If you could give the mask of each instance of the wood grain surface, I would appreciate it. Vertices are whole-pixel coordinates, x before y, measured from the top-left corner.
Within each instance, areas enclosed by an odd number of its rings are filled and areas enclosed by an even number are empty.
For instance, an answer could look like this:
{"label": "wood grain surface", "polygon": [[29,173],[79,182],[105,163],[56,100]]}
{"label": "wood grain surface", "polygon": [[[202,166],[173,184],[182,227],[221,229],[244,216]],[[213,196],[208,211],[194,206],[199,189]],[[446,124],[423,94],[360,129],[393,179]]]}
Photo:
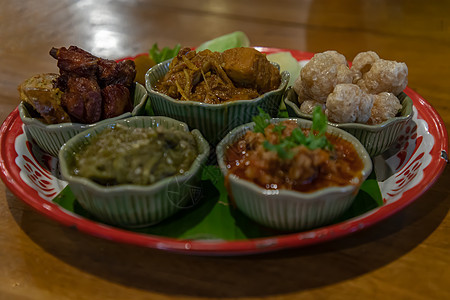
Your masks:
{"label": "wood grain surface", "polygon": [[[426,193],[402,211],[370,228],[338,240],[305,248],[241,257],[206,257],[182,255],[117,243],[81,233],[42,216],[14,195],[0,182],[0,299],[330,299],[450,299],[450,172],[447,167],[442,175]],[[423,96],[440,113],[446,127],[450,129],[450,1],[353,1],[239,0],[217,1],[134,0],[124,1],[83,0],[75,1],[14,1],[0,0],[0,118],[2,122],[18,104],[17,85],[34,74],[57,71],[55,61],[47,54],[51,47],[76,45],[101,57],[118,58],[145,52],[156,42],[161,46],[173,46],[177,43],[187,46],[196,46],[209,39],[238,30],[244,31],[249,37],[252,45],[295,49],[312,52],[335,49],[351,60],[359,51],[374,50],[383,58],[406,62],[409,69],[409,86]]]}

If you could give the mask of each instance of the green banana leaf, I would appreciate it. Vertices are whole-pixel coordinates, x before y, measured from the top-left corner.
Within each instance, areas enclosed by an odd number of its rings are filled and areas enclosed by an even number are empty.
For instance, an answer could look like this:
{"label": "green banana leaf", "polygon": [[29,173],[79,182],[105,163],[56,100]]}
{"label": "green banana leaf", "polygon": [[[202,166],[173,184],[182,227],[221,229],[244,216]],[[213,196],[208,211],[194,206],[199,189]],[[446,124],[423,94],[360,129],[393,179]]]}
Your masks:
{"label": "green banana leaf", "polygon": [[[203,195],[198,204],[194,207],[182,211],[160,223],[149,227],[128,230],[141,233],[180,239],[191,239],[226,240],[230,241],[272,236],[285,233],[261,226],[246,217],[230,203],[221,172],[217,166],[209,165],[204,168],[202,176],[202,183]],[[335,222],[340,222],[355,217],[384,204],[374,171],[368,178],[363,184],[351,207]],[[91,220],[98,221],[95,217],[81,207],[69,187],[66,187],[53,201],[69,211]]]}

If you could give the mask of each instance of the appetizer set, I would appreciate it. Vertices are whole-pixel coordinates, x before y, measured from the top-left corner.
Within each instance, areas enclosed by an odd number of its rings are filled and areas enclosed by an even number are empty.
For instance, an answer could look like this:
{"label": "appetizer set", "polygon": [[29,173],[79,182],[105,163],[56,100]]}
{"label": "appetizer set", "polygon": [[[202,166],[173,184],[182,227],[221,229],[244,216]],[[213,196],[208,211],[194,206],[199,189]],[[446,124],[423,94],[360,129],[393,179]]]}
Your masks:
{"label": "appetizer set", "polygon": [[308,245],[333,239],[360,230],[389,216],[413,201],[431,185],[443,169],[446,162],[447,133],[436,111],[419,95],[407,87],[407,64],[381,58],[373,51],[360,52],[351,62],[336,50],[314,54],[291,50],[251,47],[245,33],[236,32],[205,43],[195,49],[177,47],[159,50],[156,44],[149,53],[117,61],[99,58],[75,46],[52,48],[49,53],[57,62],[59,74],[38,74],[19,85],[20,104],[2,125],[1,175],[6,185],[20,198],[47,216],[91,234],[118,241],[177,252],[226,255],[264,252]]}

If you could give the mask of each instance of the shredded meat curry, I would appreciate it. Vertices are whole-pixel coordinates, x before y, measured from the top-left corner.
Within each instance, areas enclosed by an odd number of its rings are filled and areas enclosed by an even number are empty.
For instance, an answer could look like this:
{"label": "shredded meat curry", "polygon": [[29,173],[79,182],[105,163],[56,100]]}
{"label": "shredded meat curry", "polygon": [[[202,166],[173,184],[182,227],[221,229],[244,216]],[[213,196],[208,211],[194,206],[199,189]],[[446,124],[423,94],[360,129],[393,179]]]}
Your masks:
{"label": "shredded meat curry", "polygon": [[279,70],[269,62],[264,54],[252,48],[241,47],[227,50],[222,53],[205,50],[198,52],[184,47],[171,62],[168,73],[155,85],[156,90],[178,100],[189,100],[213,104],[217,104],[229,101],[254,99],[267,92],[278,88],[281,82],[281,76]]}

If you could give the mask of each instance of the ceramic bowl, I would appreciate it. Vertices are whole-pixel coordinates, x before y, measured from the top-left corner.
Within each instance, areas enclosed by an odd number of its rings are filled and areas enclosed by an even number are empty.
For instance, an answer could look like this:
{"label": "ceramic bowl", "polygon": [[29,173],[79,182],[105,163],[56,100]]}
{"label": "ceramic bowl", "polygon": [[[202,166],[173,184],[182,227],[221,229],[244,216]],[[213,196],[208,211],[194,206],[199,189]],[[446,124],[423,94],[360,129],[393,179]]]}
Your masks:
{"label": "ceramic bowl", "polygon": [[[409,122],[413,115],[413,104],[411,99],[406,94],[402,92],[398,97],[402,105],[401,111],[399,115],[380,124],[374,125],[355,123],[338,123],[328,122],[328,124],[334,127],[342,129],[352,134],[361,142],[372,157],[379,155],[391,147],[398,139],[404,126]],[[286,106],[289,117],[301,118],[311,120],[313,116],[301,112],[299,106],[298,96],[292,88],[289,88],[286,92],[283,99]]]}
{"label": "ceramic bowl", "polygon": [[144,86],[136,82],[133,94],[134,108],[132,112],[128,112],[116,117],[107,119],[93,124],[68,123],[54,124],[45,124],[39,119],[32,116],[32,112],[27,104],[22,101],[19,105],[19,114],[21,119],[25,126],[25,131],[29,139],[33,139],[40,148],[53,156],[57,157],[61,146],[72,137],[85,130],[114,120],[122,119],[133,116],[144,115],[148,94]]}
{"label": "ceramic bowl", "polygon": [[[256,124],[252,122],[238,127],[229,133],[217,146],[216,151],[218,164],[224,176],[228,178],[228,191],[238,209],[251,219],[260,224],[275,229],[291,231],[308,229],[328,224],[334,220],[349,208],[358,192],[361,185],[351,185],[339,187],[329,187],[308,193],[282,189],[276,190],[267,190],[252,182],[240,178],[233,174],[229,174],[225,161],[225,155],[227,148],[241,138],[248,130],[252,130]],[[340,137],[350,142],[355,148],[363,162],[362,178],[360,184],[368,177],[372,170],[372,162],[369,155],[361,143],[352,135],[338,128],[328,126],[327,132]],[[312,121],[301,119],[288,119],[296,121],[300,128],[311,128]],[[287,119],[271,119],[277,123]]]}
{"label": "ceramic bowl", "polygon": [[72,173],[74,162],[74,155],[80,148],[89,143],[91,139],[106,128],[120,124],[130,127],[149,127],[154,128],[160,126],[167,128],[175,128],[180,130],[189,131],[187,125],[179,121],[165,117],[138,116],[116,121],[110,121],[89,129],[71,138],[62,148],[59,154],[60,167],[62,176],[67,182],[82,207],[104,222],[123,227],[140,227],[154,224],[163,220],[179,211],[196,203],[200,194],[200,182],[202,168],[209,154],[209,145],[198,130],[191,131],[197,143],[199,154],[192,164],[189,170],[182,175],[168,177],[150,185],[141,185],[125,184],[106,187],[87,178],[76,176]]}
{"label": "ceramic bowl", "polygon": [[[199,129],[205,137],[212,145],[216,145],[230,130],[239,125],[246,123],[251,122],[252,116],[259,115],[258,107],[262,108],[273,117],[277,116],[278,111],[284,92],[289,81],[290,76],[288,72],[281,72],[281,83],[278,89],[268,92],[257,98],[250,100],[240,100],[232,101],[221,104],[210,104],[193,101],[180,101],[154,90],[155,84],[169,71],[169,67],[171,60],[161,63],[155,66],[148,71],[146,75],[146,85],[153,110],[156,115],[161,115],[168,116],[187,123],[189,127]],[[273,63],[276,67],[280,68],[277,64]]]}

